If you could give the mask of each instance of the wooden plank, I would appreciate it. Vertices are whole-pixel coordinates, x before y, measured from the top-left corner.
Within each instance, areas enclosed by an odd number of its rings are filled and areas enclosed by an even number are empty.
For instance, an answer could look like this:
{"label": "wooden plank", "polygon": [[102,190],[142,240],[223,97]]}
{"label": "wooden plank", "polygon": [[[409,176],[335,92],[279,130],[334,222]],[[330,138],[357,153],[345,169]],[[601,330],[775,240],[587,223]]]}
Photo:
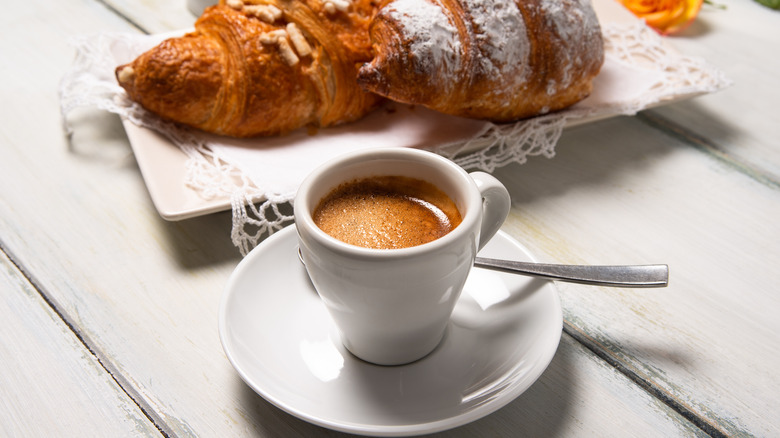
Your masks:
{"label": "wooden plank", "polygon": [[669,263],[671,275],[669,288],[658,290],[614,290],[566,284],[560,285],[565,318],[572,334],[595,347],[686,409],[727,434],[777,435],[780,427],[780,387],[773,373],[780,365],[780,344],[776,335],[780,327],[776,314],[780,301],[775,289],[780,282],[780,254],[776,246],[780,239],[780,191],[744,174],[699,149],[657,131],[635,118],[623,118],[572,129],[563,135],[554,160],[536,159],[526,164],[499,169],[496,174],[511,190],[515,208],[503,230],[513,234],[548,262],[596,264]]}
{"label": "wooden plank", "polygon": [[668,39],[670,43],[684,53],[704,59],[721,70],[733,81],[733,85],[721,92],[648,112],[646,121],[664,129],[679,130],[698,145],[719,158],[734,163],[750,176],[771,181],[780,186],[780,151],[777,147],[777,140],[780,136],[777,109],[780,98],[780,89],[777,85],[777,73],[780,69],[780,57],[776,56],[776,46],[780,31],[780,16],[774,11],[753,0],[737,0],[722,3],[723,9],[705,5],[694,24],[680,36]]}
{"label": "wooden plank", "polygon": [[144,32],[150,34],[167,32],[167,31],[191,28],[197,17],[188,10],[186,0],[172,2],[164,1],[111,0],[104,0],[104,3]]}
{"label": "wooden plank", "polygon": [[0,324],[0,355],[2,359],[0,385],[0,436],[161,436],[159,432],[134,402],[102,367],[100,363],[76,337],[2,252],[0,252]]}

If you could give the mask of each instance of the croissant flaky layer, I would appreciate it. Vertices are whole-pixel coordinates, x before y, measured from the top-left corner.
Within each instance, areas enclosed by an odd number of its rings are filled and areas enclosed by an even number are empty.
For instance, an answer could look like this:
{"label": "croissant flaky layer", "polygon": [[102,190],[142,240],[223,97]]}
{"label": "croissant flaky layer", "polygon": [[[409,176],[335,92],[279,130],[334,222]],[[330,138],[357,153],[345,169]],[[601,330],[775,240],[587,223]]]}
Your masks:
{"label": "croissant flaky layer", "polygon": [[238,137],[281,134],[307,125],[330,126],[359,119],[376,106],[379,97],[360,88],[356,81],[358,67],[373,57],[367,28],[376,8],[371,0],[224,0],[219,5],[208,8],[196,22],[194,32],[167,40],[130,63],[116,68],[117,80],[132,99],[160,117],[211,132]]}
{"label": "croissant flaky layer", "polygon": [[400,102],[420,104],[443,113],[502,122],[512,121],[565,108],[587,97],[592,89],[592,79],[598,74],[604,59],[602,34],[597,18],[589,0],[388,0],[369,27],[376,58],[359,70],[358,82],[366,89]]}

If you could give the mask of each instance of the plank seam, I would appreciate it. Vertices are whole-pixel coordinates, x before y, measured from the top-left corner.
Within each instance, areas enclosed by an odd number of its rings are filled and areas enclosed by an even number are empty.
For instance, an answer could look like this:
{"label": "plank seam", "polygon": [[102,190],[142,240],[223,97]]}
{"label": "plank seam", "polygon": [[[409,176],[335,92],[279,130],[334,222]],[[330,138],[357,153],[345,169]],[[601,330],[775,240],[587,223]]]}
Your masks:
{"label": "plank seam", "polygon": [[94,348],[88,338],[78,330],[58,307],[54,300],[47,296],[33,276],[19,263],[14,255],[5,246],[0,240],[0,250],[28,282],[46,304],[68,328],[82,346],[83,345],[117,385],[141,411],[144,415],[164,437],[168,438],[176,436],[171,430],[166,430],[165,423],[160,417],[150,414],[151,409],[145,408],[142,403],[139,403],[138,398],[143,398],[138,394],[133,395],[131,392],[136,392],[128,389],[133,387],[126,380],[116,376],[122,375],[118,373],[111,367],[107,366],[102,359],[98,349]]}
{"label": "plank seam", "polygon": [[133,27],[145,34],[149,35],[150,33],[149,31],[141,26],[119,10],[106,1],[104,0],[97,0],[97,2],[107,8],[111,12],[117,16],[121,18]]}
{"label": "plank seam", "polygon": [[661,388],[653,384],[651,380],[643,376],[622,362],[594,339],[570,323],[564,321],[563,331],[612,367],[657,399],[707,434],[714,438],[724,438],[730,436],[720,428],[697,414],[692,408],[677,400]]}
{"label": "plank seam", "polygon": [[707,139],[666,118],[659,115],[651,110],[647,110],[636,114],[636,118],[644,123],[669,135],[706,153],[725,165],[758,182],[773,189],[780,189],[780,182],[767,175],[747,163],[742,162],[736,159]]}

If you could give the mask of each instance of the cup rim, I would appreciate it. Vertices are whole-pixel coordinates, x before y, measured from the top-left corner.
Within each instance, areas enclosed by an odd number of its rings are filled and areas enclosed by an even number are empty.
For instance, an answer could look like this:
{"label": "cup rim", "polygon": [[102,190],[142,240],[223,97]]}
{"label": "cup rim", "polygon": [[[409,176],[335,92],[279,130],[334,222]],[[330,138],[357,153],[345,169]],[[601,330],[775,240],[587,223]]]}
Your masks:
{"label": "cup rim", "polygon": [[[319,244],[348,257],[363,258],[397,259],[437,250],[451,244],[460,239],[471,230],[480,230],[476,223],[480,215],[476,212],[482,209],[482,198],[476,184],[467,171],[449,159],[429,151],[411,148],[380,148],[347,153],[332,159],[319,166],[306,177],[299,187],[294,202],[294,220],[299,236],[303,239],[300,226],[304,228],[305,234],[313,239]],[[314,223],[311,213],[314,206],[309,203],[307,197],[300,194],[310,191],[322,176],[331,172],[333,168],[366,161],[396,160],[405,158],[417,161],[424,161],[443,168],[445,173],[453,174],[467,186],[465,201],[466,212],[458,226],[447,234],[435,240],[417,246],[393,249],[385,249],[367,248],[346,243],[327,234]]]}

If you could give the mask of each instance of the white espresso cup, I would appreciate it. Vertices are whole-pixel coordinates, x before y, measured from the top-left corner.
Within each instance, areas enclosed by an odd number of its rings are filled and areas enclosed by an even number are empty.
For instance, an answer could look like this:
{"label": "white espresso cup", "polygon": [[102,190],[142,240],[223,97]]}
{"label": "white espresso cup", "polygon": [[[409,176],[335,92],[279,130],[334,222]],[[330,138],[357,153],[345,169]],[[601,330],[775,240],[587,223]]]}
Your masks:
{"label": "white espresso cup", "polygon": [[[398,365],[415,361],[429,354],[442,340],[452,313],[479,249],[497,232],[507,216],[510,206],[510,197],[505,187],[491,175],[481,172],[468,173],[450,160],[429,152],[407,148],[396,148],[354,152],[330,161],[313,171],[299,187],[294,204],[294,214],[300,249],[310,279],[340,331],[342,344],[354,355],[368,362],[384,365]],[[463,221],[443,237],[420,245],[397,249],[373,249],[348,244],[328,235],[315,224],[313,213],[320,201],[334,189],[344,183],[374,176],[401,176],[424,180],[436,186],[455,202]]]}

